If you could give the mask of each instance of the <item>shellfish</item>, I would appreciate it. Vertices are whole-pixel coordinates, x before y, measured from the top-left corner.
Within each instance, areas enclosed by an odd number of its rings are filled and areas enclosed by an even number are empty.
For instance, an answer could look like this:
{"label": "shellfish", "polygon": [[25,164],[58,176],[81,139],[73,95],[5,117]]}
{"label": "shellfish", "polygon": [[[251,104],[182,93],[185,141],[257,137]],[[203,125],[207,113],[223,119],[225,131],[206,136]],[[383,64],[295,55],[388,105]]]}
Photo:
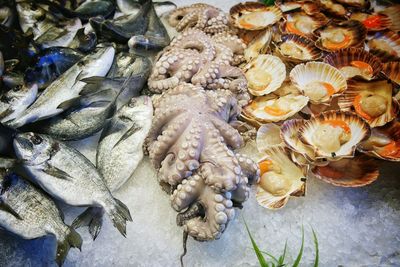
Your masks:
{"label": "shellfish", "polygon": [[352,7],[359,8],[368,8],[370,6],[370,2],[367,0],[335,0],[340,4],[341,4]]}
{"label": "shellfish", "polygon": [[307,15],[312,15],[316,14],[320,12],[320,8],[318,4],[314,1],[305,1],[299,0],[301,1],[291,0],[288,1],[284,0],[275,0],[275,5],[280,8],[282,12],[287,13],[285,12],[290,12],[300,10],[304,11]]}
{"label": "shellfish", "polygon": [[285,60],[297,62],[302,62],[306,61],[317,60],[321,58],[322,54],[320,50],[314,45],[313,41],[307,38],[293,34],[288,34],[281,37],[282,41],[276,45],[276,51],[279,56]]}
{"label": "shellfish", "polygon": [[355,77],[360,77],[366,80],[370,80],[376,78],[380,72],[382,68],[381,62],[378,58],[362,49],[354,48],[348,48],[346,49],[340,50],[337,52],[332,53],[325,57],[324,62],[325,62],[335,67],[341,71],[347,79]]}
{"label": "shellfish", "polygon": [[261,31],[253,37],[252,41],[249,42],[244,52],[244,56],[247,61],[250,61],[255,58],[259,55],[261,54],[265,54],[268,50],[271,42],[273,33],[271,27],[270,27],[265,30]]}
{"label": "shellfish", "polygon": [[306,96],[310,97],[310,102],[315,104],[328,103],[334,95],[338,95],[345,91],[347,87],[346,79],[342,73],[337,69],[328,64],[320,62],[307,62],[309,63],[297,65],[290,73],[290,79],[295,86]]}
{"label": "shellfish", "polygon": [[371,14],[360,12],[355,12],[350,15],[350,19],[360,21],[366,27],[367,31],[379,31],[387,29],[391,26],[392,22],[390,18],[386,15],[382,14]]}
{"label": "shellfish", "polygon": [[329,19],[321,13],[319,13],[312,15],[308,15],[304,12],[295,12],[293,13],[288,13],[285,17],[285,21],[282,25],[282,31],[285,32],[302,36],[310,38],[314,38],[313,32],[317,29],[324,25],[326,25],[329,21]]}
{"label": "shellfish", "polygon": [[400,59],[400,35],[394,32],[390,31],[386,31],[382,32],[378,32],[374,35],[372,37],[367,43],[368,49],[369,47],[369,52],[374,54],[381,59],[382,62],[392,61]]}
{"label": "shellfish", "polygon": [[278,146],[276,147],[272,147],[265,152],[266,156],[260,160],[259,164],[261,173],[261,177],[257,187],[256,197],[259,204],[264,207],[272,210],[281,208],[285,206],[291,196],[305,196],[307,168],[299,166],[292,162],[287,151],[284,146]]}
{"label": "shellfish", "polygon": [[395,61],[397,62],[392,62],[384,63],[382,66],[382,73],[390,80],[398,85],[400,85],[400,61]]}
{"label": "shellfish", "polygon": [[282,13],[280,9],[274,6],[267,6],[261,3],[255,2],[247,2],[243,3],[240,3],[234,6],[230,10],[230,18],[233,25],[240,29],[251,30],[258,30],[267,28],[269,26],[274,24],[279,21],[282,17]]}
{"label": "shellfish", "polygon": [[347,11],[345,7],[342,5],[335,2],[331,0],[319,0],[319,2],[323,10],[330,14],[330,15],[335,16],[342,18],[346,16],[347,15]]}
{"label": "shellfish", "polygon": [[266,151],[270,148],[276,146],[284,145],[283,141],[280,135],[280,127],[277,125],[273,123],[269,123],[267,124],[263,124],[258,130],[256,136],[256,142],[257,148],[260,153],[262,153]]}

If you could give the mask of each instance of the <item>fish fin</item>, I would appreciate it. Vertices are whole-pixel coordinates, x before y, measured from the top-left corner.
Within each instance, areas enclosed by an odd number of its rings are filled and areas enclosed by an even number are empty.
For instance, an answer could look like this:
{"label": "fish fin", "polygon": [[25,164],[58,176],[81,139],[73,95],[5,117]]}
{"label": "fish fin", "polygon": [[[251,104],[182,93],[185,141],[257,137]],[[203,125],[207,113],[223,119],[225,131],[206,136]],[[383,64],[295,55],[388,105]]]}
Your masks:
{"label": "fish fin", "polygon": [[80,97],[76,97],[71,99],[70,99],[63,102],[58,105],[57,109],[67,110],[67,109],[72,107],[78,105],[80,100]]}
{"label": "fish fin", "polygon": [[133,134],[138,131],[142,129],[142,128],[135,123],[134,123],[132,127],[122,136],[114,146],[115,147],[117,146],[122,142],[128,138]]}
{"label": "fish fin", "polygon": [[87,209],[74,220],[72,224],[72,227],[76,229],[81,227],[88,226],[89,228],[89,232],[94,240],[96,239],[100,232],[102,227],[104,210],[102,208],[96,207],[91,207]]}
{"label": "fish fin", "polygon": [[14,210],[7,204],[3,202],[0,202],[0,210],[1,210],[10,214],[15,217],[15,218],[19,220],[23,220],[18,213]]}
{"label": "fish fin", "polygon": [[62,266],[68,254],[70,248],[72,247],[81,250],[82,244],[82,239],[80,235],[71,227],[70,227],[67,235],[64,240],[57,240],[57,246],[56,261],[59,266]]}
{"label": "fish fin", "polygon": [[62,179],[69,180],[73,178],[67,173],[60,169],[53,166],[47,165],[46,168],[43,169],[43,173],[44,172],[47,174],[57,178]]}
{"label": "fish fin", "polygon": [[131,218],[130,212],[126,205],[124,204],[119,200],[115,198],[114,199],[115,202],[113,207],[110,208],[112,209],[107,209],[106,211],[113,223],[113,224],[124,237],[126,237],[126,221],[132,221],[132,216]]}

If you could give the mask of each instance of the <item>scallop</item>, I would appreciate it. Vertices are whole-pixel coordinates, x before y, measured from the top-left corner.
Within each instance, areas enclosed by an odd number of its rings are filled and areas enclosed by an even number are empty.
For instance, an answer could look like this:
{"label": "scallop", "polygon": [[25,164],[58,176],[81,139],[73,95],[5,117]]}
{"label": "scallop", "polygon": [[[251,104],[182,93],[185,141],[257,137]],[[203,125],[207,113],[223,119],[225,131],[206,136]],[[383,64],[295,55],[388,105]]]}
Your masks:
{"label": "scallop", "polygon": [[316,60],[320,59],[322,55],[321,51],[315,46],[313,41],[307,38],[293,34],[282,35],[282,41],[277,44],[277,48],[276,50],[278,54],[282,59],[290,61],[298,62],[302,62]]}
{"label": "scallop", "polygon": [[251,94],[256,96],[260,96],[268,94],[274,91],[279,88],[282,84],[286,77],[286,68],[283,62],[278,57],[270,55],[259,55],[251,61],[244,67],[244,71],[246,78],[248,82],[248,87]]}
{"label": "scallop", "polygon": [[395,32],[399,32],[400,30],[400,20],[399,16],[400,12],[400,5],[398,4],[396,5],[392,5],[384,9],[383,11],[379,12],[379,14],[387,17],[390,21],[391,22],[388,28],[392,31]]}
{"label": "scallop", "polygon": [[268,28],[259,32],[259,34],[255,35],[252,40],[248,43],[247,47],[244,52],[244,56],[247,61],[250,61],[255,58],[259,55],[262,54],[266,54],[270,46],[270,45],[272,38],[273,32],[271,27]]}
{"label": "scallop", "polygon": [[324,62],[329,64],[340,70],[347,79],[357,77],[367,80],[371,80],[377,77],[382,69],[382,64],[380,60],[372,54],[365,51],[366,50],[355,48],[348,48],[332,53],[325,57]]}
{"label": "scallop", "polygon": [[359,21],[364,25],[368,32],[381,31],[387,29],[392,25],[392,21],[387,15],[383,14],[371,14],[360,12],[355,12],[351,14],[350,19]]}
{"label": "scallop", "polygon": [[336,161],[332,161],[328,164],[324,166],[312,166],[311,171],[315,177],[333,185],[343,187],[360,187],[365,186],[372,183],[377,179],[379,175],[379,171],[378,166],[375,160],[363,155],[358,155],[351,159],[343,159]]}
{"label": "scallop", "polygon": [[271,123],[267,123],[269,124],[263,124],[258,130],[256,136],[256,142],[257,148],[260,153],[262,153],[275,146],[279,146],[284,144],[282,138],[281,140],[280,132],[280,128],[277,124]]}
{"label": "scallop", "polygon": [[384,63],[382,66],[382,73],[390,80],[398,85],[400,85],[400,61],[395,61],[397,62],[392,62]]}
{"label": "scallop", "polygon": [[310,97],[310,102],[314,104],[329,103],[333,97],[342,93],[347,89],[347,84],[345,76],[337,69],[328,64],[320,62],[307,62],[309,63],[297,65],[290,73],[290,79],[295,86],[306,96]]}
{"label": "scallop", "polygon": [[307,15],[312,15],[316,14],[320,12],[320,8],[318,4],[314,1],[296,1],[288,0],[290,1],[281,0],[277,0],[276,2],[275,0],[275,5],[280,8],[282,12],[286,13],[287,12],[297,11],[300,10],[304,11]]}
{"label": "scallop", "polygon": [[272,147],[265,152],[265,157],[260,160],[259,163],[261,173],[261,177],[257,186],[256,198],[259,204],[264,207],[272,210],[279,209],[285,206],[291,196],[304,196],[306,189],[306,182],[307,168],[299,166],[291,161],[288,151],[286,150],[284,146],[279,146],[277,147]]}
{"label": "scallop", "polygon": [[382,62],[394,61],[400,59],[400,35],[394,32],[390,31],[386,31],[382,32],[378,32],[374,35],[368,40],[367,44],[370,53],[372,53],[381,59]]}
{"label": "scallop", "polygon": [[285,17],[285,21],[282,25],[282,31],[290,34],[294,34],[310,38],[314,38],[315,37],[313,33],[314,31],[322,26],[327,24],[329,22],[328,18],[321,13],[318,13],[314,15],[308,15],[304,12],[296,12],[292,13],[288,13]]}
{"label": "scallop", "polygon": [[362,47],[366,38],[367,33],[366,29],[361,22],[354,20],[347,20],[349,21],[337,22],[339,23],[333,22],[325,26],[324,26],[314,32],[320,37],[316,41],[315,45],[319,48],[326,51],[331,52],[350,47]]}
{"label": "scallop", "polygon": [[251,30],[258,30],[267,28],[269,26],[274,24],[279,21],[282,17],[282,13],[280,9],[274,6],[267,6],[261,3],[255,2],[247,2],[243,3],[240,3],[234,6],[230,10],[230,18],[233,25],[240,29]]}
{"label": "scallop", "polygon": [[261,123],[276,122],[282,121],[291,117],[298,113],[303,107],[307,105],[308,101],[308,97],[301,95],[295,95],[289,94],[289,95],[278,97],[280,96],[270,96],[272,95],[257,97],[251,101],[249,105],[245,106],[243,110],[243,113],[246,118],[250,118],[250,120],[255,120]]}
{"label": "scallop", "polygon": [[330,15],[335,16],[342,18],[346,16],[347,14],[347,10],[343,5],[339,4],[332,0],[319,0],[319,2],[323,10],[330,14]]}
{"label": "scallop", "polygon": [[397,120],[395,120],[382,127],[377,127],[372,129],[370,137],[365,141],[360,143],[356,149],[370,156],[389,161],[400,162],[400,122]]}
{"label": "scallop", "polygon": [[356,147],[360,142],[368,138],[370,134],[370,127],[365,121],[356,114],[351,112],[331,111],[327,111],[306,121],[299,131],[299,138],[303,144],[310,146],[314,151],[316,159],[337,160],[344,158],[352,158],[354,155]]}
{"label": "scallop", "polygon": [[349,81],[348,88],[344,93],[344,94],[338,97],[338,104],[341,110],[348,111],[354,111],[359,116],[369,123],[370,127],[375,127],[382,126],[391,121],[395,118],[399,108],[398,106],[398,102],[392,98],[393,89],[393,85],[385,80],[380,80],[378,81],[372,81],[368,82],[358,81]]}
{"label": "scallop", "polygon": [[352,7],[360,8],[362,9],[369,8],[370,4],[371,3],[367,0],[336,0],[336,2],[337,2],[344,5]]}

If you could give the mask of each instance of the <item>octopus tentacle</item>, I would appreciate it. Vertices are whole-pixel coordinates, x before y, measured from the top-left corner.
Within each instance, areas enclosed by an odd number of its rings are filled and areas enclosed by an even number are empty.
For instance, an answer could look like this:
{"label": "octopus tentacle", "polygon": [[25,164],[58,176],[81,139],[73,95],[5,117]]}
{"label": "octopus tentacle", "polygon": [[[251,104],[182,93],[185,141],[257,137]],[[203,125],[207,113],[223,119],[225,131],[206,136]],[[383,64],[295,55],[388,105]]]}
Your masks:
{"label": "octopus tentacle", "polygon": [[243,144],[243,140],[241,136],[238,131],[228,124],[225,123],[215,118],[211,118],[213,124],[219,132],[220,134],[224,139],[227,145],[234,149],[236,149],[242,146]]}
{"label": "octopus tentacle", "polygon": [[260,170],[257,164],[246,155],[242,154],[236,153],[236,156],[238,160],[244,176],[248,178],[248,182],[249,184],[253,184],[257,183],[260,177]]}
{"label": "octopus tentacle", "polygon": [[186,179],[182,180],[182,184],[178,185],[177,189],[175,189],[173,193],[170,198],[171,198],[171,204],[173,208],[177,211],[181,211],[186,208],[190,206],[195,200],[197,200],[200,195],[204,189],[205,185],[203,178],[198,174],[196,173]]}

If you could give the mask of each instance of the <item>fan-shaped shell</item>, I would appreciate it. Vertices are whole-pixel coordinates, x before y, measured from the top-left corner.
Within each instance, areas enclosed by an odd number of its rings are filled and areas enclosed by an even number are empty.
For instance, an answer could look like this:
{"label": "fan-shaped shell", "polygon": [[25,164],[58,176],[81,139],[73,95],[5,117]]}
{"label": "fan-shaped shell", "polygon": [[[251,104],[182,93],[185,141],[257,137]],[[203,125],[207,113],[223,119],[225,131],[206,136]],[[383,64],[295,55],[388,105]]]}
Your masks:
{"label": "fan-shaped shell", "polygon": [[284,146],[280,146],[276,147],[272,147],[264,153],[267,155],[259,161],[261,173],[261,177],[257,187],[257,191],[256,198],[259,204],[265,208],[275,210],[285,206],[291,196],[305,196],[306,184],[307,167],[301,167],[292,162],[287,151]]}
{"label": "fan-shaped shell", "polygon": [[290,12],[300,10],[304,11],[306,14],[311,15],[316,14],[320,12],[320,8],[318,4],[314,1],[299,1],[291,0],[287,1],[283,0],[276,0],[275,3],[276,6],[281,9],[282,12],[287,13],[285,12]]}
{"label": "fan-shaped shell", "polygon": [[400,5],[398,4],[396,5],[392,5],[384,9],[384,10],[378,13],[386,16],[390,19],[391,23],[389,26],[389,29],[394,32],[399,32],[400,30]]}
{"label": "fan-shaped shell", "polygon": [[250,61],[255,58],[259,55],[262,54],[266,54],[270,46],[270,45],[272,38],[273,32],[271,27],[268,28],[264,30],[263,30],[256,35],[254,37],[248,44],[244,52],[244,56],[247,61]]}
{"label": "fan-shaped shell", "polygon": [[344,5],[357,8],[361,8],[364,9],[369,8],[370,4],[371,3],[367,0],[336,0],[336,2],[337,2]]}
{"label": "fan-shaped shell", "polygon": [[390,80],[398,85],[400,85],[400,61],[394,61],[396,62],[392,62],[384,63],[382,66],[382,73]]}
{"label": "fan-shaped shell", "polygon": [[374,35],[368,40],[367,45],[369,49],[369,52],[379,57],[382,62],[394,61],[400,59],[400,35],[394,32],[390,31],[386,31],[382,32],[378,32]]}
{"label": "fan-shaped shell", "polygon": [[278,97],[280,96],[270,96],[272,95],[256,97],[252,100],[249,105],[245,106],[243,110],[243,114],[247,117],[262,123],[277,122],[282,121],[293,116],[300,111],[303,107],[307,105],[308,101],[308,97],[301,95],[295,95],[289,94],[289,95]]}
{"label": "fan-shaped shell", "polygon": [[271,147],[283,145],[283,140],[281,139],[280,132],[280,127],[277,125],[273,123],[269,123],[267,124],[263,124],[258,130],[256,136],[256,142],[257,148],[260,153],[262,153],[266,151]]}
{"label": "fan-shaped shell", "polygon": [[372,129],[370,137],[365,141],[360,143],[356,149],[370,156],[385,160],[391,161],[400,162],[400,122],[397,120],[395,120],[390,123],[382,127],[377,127]]}
{"label": "fan-shaped shell", "polygon": [[372,54],[367,52],[363,49],[351,48],[347,48],[330,54],[324,58],[324,62],[329,64],[340,70],[347,79],[355,77],[359,77],[367,80],[375,79],[380,72],[382,68],[382,64],[380,60]]}
{"label": "fan-shaped shell", "polygon": [[294,34],[302,36],[309,38],[315,38],[313,32],[322,26],[328,24],[329,20],[326,16],[321,13],[319,13],[312,15],[308,15],[304,12],[296,12],[292,13],[285,14],[285,21],[281,25],[281,31],[290,34]]}
{"label": "fan-shaped shell", "polygon": [[339,23],[333,22],[325,26],[324,26],[314,32],[319,36],[315,44],[320,49],[331,52],[350,47],[362,47],[366,38],[367,33],[366,29],[361,22],[354,20],[347,20],[349,21],[337,22]]}
{"label": "fan-shaped shell", "polygon": [[269,26],[274,24],[282,18],[282,13],[280,9],[274,6],[267,6],[261,3],[255,2],[246,2],[244,3],[240,3],[234,6],[230,10],[230,17],[232,24],[238,28],[248,30],[258,30],[267,28]]}
{"label": "fan-shaped shell", "polygon": [[327,111],[306,121],[299,131],[299,138],[305,145],[309,145],[314,151],[316,158],[317,159],[338,160],[342,158],[353,158],[357,144],[369,137],[370,133],[370,127],[366,122],[354,113],[349,112],[331,111]]}
{"label": "fan-shaped shell", "polygon": [[379,174],[379,170],[376,161],[368,157],[362,155],[360,156],[356,156],[351,159],[342,159],[338,161],[333,161],[329,162],[326,166],[314,166],[310,169],[314,176],[328,183],[332,184],[336,186],[345,187],[360,187],[365,186],[372,183],[378,178]]}
{"label": "fan-shaped shell", "polygon": [[319,2],[323,10],[329,14],[336,17],[340,17],[341,18],[346,17],[348,11],[347,10],[344,6],[332,0],[319,0]]}
{"label": "fan-shaped shell", "polygon": [[338,95],[345,91],[347,87],[346,79],[342,73],[337,69],[328,64],[320,62],[307,62],[309,63],[297,65],[290,73],[290,79],[295,86],[306,96],[310,97],[310,102],[316,104],[325,103],[329,103],[329,102],[333,96]]}
{"label": "fan-shaped shell", "polygon": [[393,85],[385,80],[373,81],[367,82],[350,80],[348,83],[348,88],[342,95],[338,97],[338,104],[341,110],[348,111],[354,111],[361,117],[367,121],[371,127],[376,127],[385,125],[388,122],[393,120],[398,112],[399,108],[396,100],[392,99],[393,89]]}
{"label": "fan-shaped shell", "polygon": [[350,15],[350,19],[360,21],[365,27],[369,32],[377,31],[381,31],[387,29],[392,25],[392,21],[391,20],[387,15],[381,14],[372,14],[360,12],[355,12]]}
{"label": "fan-shaped shell", "polygon": [[322,55],[321,51],[315,46],[313,41],[307,38],[293,34],[282,35],[282,41],[277,44],[276,50],[279,56],[285,60],[297,62],[301,62],[315,60],[319,60]]}
{"label": "fan-shaped shell", "polygon": [[282,84],[286,77],[286,68],[283,62],[278,57],[270,55],[259,55],[250,62],[244,67],[244,72],[248,82],[248,86],[250,93],[256,96],[266,95],[274,91],[279,88]]}

